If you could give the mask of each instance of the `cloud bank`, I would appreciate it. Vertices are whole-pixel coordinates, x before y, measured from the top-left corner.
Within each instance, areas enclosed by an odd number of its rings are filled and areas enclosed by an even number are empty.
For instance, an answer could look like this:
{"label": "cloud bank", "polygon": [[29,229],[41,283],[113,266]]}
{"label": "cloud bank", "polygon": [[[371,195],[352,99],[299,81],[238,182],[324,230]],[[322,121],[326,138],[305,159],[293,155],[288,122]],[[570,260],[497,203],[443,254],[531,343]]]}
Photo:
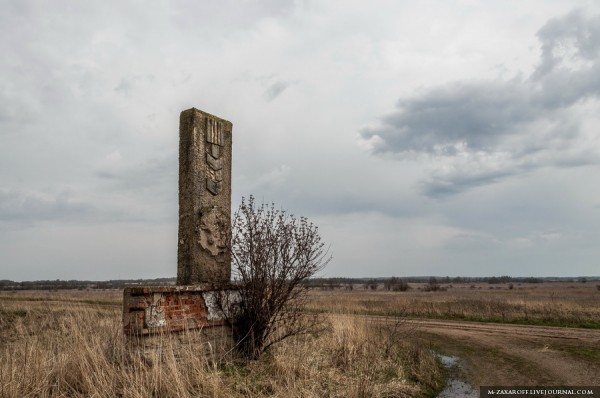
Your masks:
{"label": "cloud bank", "polygon": [[566,167],[599,163],[600,157],[597,135],[581,122],[581,113],[596,113],[600,96],[600,16],[587,16],[579,9],[559,18],[551,19],[536,33],[542,47],[539,62],[533,73],[527,78],[517,76],[511,79],[463,80],[424,89],[412,96],[400,99],[394,112],[379,119],[376,125],[362,130],[361,137],[368,141],[375,155],[391,154],[400,159],[415,157],[427,160],[432,168],[429,177],[422,182],[422,192],[429,197],[442,197],[502,180],[508,177],[544,167]]}

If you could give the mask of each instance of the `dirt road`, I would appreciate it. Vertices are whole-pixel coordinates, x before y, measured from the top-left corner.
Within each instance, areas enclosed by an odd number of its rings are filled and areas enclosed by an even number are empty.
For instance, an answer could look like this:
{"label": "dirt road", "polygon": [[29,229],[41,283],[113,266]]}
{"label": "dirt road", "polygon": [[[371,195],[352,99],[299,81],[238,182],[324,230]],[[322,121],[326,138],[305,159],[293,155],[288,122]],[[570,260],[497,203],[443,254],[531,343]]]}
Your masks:
{"label": "dirt road", "polygon": [[[404,328],[415,328],[412,334],[427,344],[432,344],[434,349],[445,354],[460,357],[461,377],[477,389],[482,385],[514,386],[551,385],[600,385],[600,330],[468,322],[436,320],[406,320]],[[383,318],[372,317],[374,322]],[[383,322],[395,322],[388,318]]]}
{"label": "dirt road", "polygon": [[420,336],[431,341],[440,351],[459,357],[463,360],[464,377],[477,388],[481,385],[598,385],[600,381],[600,331],[595,330],[549,327],[429,320],[414,320],[406,322],[416,326]]}

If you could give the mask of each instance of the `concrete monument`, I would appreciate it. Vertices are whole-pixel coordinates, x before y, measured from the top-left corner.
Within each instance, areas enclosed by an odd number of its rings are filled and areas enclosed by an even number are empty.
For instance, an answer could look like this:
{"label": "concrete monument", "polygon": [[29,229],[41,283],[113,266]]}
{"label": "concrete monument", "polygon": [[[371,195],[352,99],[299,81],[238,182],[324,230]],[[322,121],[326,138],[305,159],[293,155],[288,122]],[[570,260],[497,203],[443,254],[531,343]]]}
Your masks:
{"label": "concrete monument", "polygon": [[179,171],[179,227],[177,285],[230,282],[231,270],[231,251],[230,247],[231,235],[231,187],[232,123],[193,108],[180,113]]}
{"label": "concrete monument", "polygon": [[[216,297],[223,297],[219,289],[230,281],[231,269],[231,170],[232,148],[232,123],[196,109],[182,111],[180,116],[179,171],[179,216],[177,286],[125,288],[123,303],[123,325],[125,334],[140,336],[193,329],[211,329],[213,336],[220,326],[227,326],[225,316],[219,308]],[[231,336],[230,332],[222,328],[221,334]],[[236,299],[225,291],[227,299]]]}

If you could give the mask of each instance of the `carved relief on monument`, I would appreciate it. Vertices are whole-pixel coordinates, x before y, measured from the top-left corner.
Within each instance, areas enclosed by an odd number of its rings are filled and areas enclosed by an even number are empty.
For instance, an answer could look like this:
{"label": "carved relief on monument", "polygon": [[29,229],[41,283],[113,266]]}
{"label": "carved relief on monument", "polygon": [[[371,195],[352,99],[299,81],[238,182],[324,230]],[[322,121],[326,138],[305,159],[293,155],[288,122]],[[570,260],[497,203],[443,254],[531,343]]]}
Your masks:
{"label": "carved relief on monument", "polygon": [[206,186],[209,192],[217,196],[222,190],[223,186],[223,160],[222,156],[224,143],[224,127],[222,122],[206,118],[206,157],[208,176]]}
{"label": "carved relief on monument", "polygon": [[167,325],[164,309],[162,306],[162,295],[159,293],[154,293],[152,297],[152,303],[144,310],[145,314],[145,323],[147,327],[152,328],[163,327]]}
{"label": "carved relief on monument", "polygon": [[215,206],[202,208],[200,218],[200,227],[199,225],[200,235],[199,244],[203,249],[208,251],[214,256],[225,252],[229,243],[228,229],[229,231],[229,216]]}

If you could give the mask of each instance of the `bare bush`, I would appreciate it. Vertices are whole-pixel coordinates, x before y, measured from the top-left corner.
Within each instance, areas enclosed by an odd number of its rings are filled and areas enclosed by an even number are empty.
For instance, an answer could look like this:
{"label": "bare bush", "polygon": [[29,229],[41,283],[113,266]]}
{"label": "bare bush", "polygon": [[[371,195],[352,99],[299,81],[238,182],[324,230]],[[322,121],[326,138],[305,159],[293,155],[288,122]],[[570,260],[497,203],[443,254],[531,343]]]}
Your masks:
{"label": "bare bush", "polygon": [[303,309],[306,299],[307,285],[303,283],[326,265],[331,259],[316,226],[303,217],[297,218],[281,210],[276,210],[274,205],[255,205],[254,199],[251,195],[248,200],[244,198],[232,221],[232,252],[234,288],[239,294],[240,302],[233,321],[241,352],[246,358],[256,359],[272,345],[292,336],[313,332],[318,326],[316,317],[303,316]]}
{"label": "bare bush", "polygon": [[392,277],[384,281],[384,288],[389,291],[391,290],[394,291],[403,291],[401,292],[407,291],[411,288],[410,287],[407,282],[400,278],[394,277]]}
{"label": "bare bush", "polygon": [[440,285],[435,277],[430,277],[428,282],[423,289],[424,291],[429,292],[446,291],[446,288]]}
{"label": "bare bush", "polygon": [[372,279],[365,282],[364,282],[363,286],[365,290],[369,290],[367,289],[373,290],[377,290],[379,284],[377,280],[373,279]]}

